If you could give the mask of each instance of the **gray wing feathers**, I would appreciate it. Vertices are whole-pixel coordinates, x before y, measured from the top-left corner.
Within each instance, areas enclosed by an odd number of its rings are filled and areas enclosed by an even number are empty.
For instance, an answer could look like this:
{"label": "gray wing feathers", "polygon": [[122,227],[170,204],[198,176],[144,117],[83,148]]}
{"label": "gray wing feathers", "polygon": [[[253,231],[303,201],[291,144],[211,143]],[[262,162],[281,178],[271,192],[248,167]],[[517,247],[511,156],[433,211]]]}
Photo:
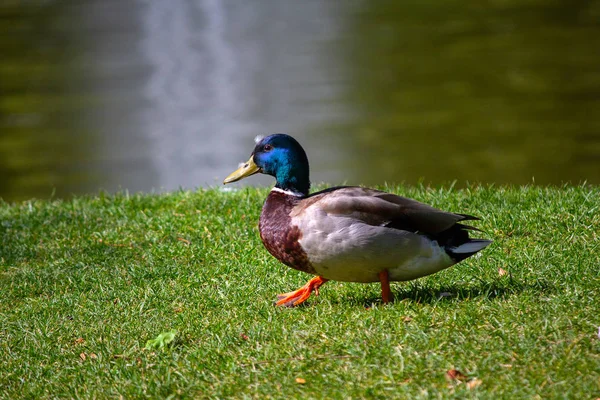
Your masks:
{"label": "gray wing feathers", "polygon": [[458,222],[463,220],[478,219],[468,215],[445,212],[420,202],[392,194],[371,189],[356,187],[345,187],[325,194],[314,199],[306,206],[310,207],[314,206],[327,213],[338,215],[344,215],[371,225],[390,225],[409,226],[414,229],[427,234],[436,234],[448,229]]}

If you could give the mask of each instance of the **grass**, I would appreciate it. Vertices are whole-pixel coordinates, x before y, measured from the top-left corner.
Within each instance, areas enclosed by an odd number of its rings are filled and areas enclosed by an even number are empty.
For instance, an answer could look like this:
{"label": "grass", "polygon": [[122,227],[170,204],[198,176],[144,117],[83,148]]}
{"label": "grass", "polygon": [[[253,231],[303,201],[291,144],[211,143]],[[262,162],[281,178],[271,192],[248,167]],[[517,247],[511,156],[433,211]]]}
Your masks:
{"label": "grass", "polygon": [[[600,398],[600,188],[587,186],[552,188],[528,187],[473,187],[461,190],[402,187],[385,188],[448,210],[479,215],[484,219],[477,225],[496,241],[478,256],[435,275],[410,282],[392,284],[397,302],[382,306],[378,284],[329,283],[302,308],[278,309],[271,304],[277,293],[296,289],[310,277],[281,265],[265,251],[258,236],[257,221],[266,190],[249,188],[227,193],[215,189],[152,195],[79,197],[66,201],[29,201],[17,204],[0,203],[0,398],[432,398]],[[177,332],[174,343],[146,350],[146,342],[169,330]],[[449,380],[445,375],[454,368],[466,376],[463,380]]]}

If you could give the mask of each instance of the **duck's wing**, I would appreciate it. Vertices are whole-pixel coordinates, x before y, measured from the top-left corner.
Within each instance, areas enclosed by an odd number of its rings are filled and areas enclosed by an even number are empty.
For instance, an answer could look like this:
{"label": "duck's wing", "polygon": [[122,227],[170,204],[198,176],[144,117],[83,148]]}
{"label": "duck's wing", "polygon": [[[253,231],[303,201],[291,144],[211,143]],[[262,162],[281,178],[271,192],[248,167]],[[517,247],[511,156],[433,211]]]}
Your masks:
{"label": "duck's wing", "polygon": [[359,187],[339,187],[316,193],[301,201],[292,212],[292,216],[296,215],[322,213],[348,217],[370,225],[384,226],[392,228],[427,234],[437,234],[449,229],[460,221],[479,219],[473,216],[442,211],[423,203],[408,198],[377,190]]}

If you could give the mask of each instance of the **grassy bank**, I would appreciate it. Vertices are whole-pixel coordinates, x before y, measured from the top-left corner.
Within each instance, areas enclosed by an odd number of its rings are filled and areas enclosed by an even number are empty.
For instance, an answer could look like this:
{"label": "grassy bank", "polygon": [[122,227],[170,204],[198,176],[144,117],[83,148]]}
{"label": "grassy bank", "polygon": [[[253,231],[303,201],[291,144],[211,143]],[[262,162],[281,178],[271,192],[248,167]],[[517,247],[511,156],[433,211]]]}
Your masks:
{"label": "grassy bank", "polygon": [[[155,195],[79,197],[68,201],[34,201],[0,206],[0,397],[163,398],[169,397],[380,398],[482,397],[487,398],[600,398],[600,188],[592,187],[538,188],[475,188],[459,190],[400,187],[387,189],[451,211],[470,213],[484,218],[476,225],[496,242],[480,254],[444,272],[412,282],[392,284],[396,303],[381,305],[379,286],[330,282],[302,308],[284,310],[271,306],[276,294],[298,288],[310,277],[279,264],[262,248],[256,222],[267,190],[245,189],[235,192],[212,190]],[[177,331],[175,342],[162,349],[144,349],[146,341],[168,331]],[[462,381],[446,377],[453,368],[465,375]]]}

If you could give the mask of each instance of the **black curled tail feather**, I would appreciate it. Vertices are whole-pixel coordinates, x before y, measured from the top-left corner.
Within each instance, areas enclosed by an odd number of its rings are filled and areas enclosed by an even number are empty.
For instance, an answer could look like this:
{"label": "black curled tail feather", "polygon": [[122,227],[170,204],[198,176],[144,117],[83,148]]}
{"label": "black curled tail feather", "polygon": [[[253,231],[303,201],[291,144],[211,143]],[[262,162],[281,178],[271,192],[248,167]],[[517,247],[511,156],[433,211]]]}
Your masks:
{"label": "black curled tail feather", "polygon": [[445,247],[446,253],[457,263],[475,254],[483,249],[493,242],[491,240],[479,239],[471,239],[469,238],[466,242],[458,246],[452,247]]}
{"label": "black curled tail feather", "polygon": [[428,235],[432,240],[436,240],[439,245],[443,247],[448,255],[457,263],[477,253],[492,243],[492,241],[483,239],[473,239],[469,237],[469,231],[480,231],[479,229],[466,225],[457,223],[448,229],[435,235]]}

